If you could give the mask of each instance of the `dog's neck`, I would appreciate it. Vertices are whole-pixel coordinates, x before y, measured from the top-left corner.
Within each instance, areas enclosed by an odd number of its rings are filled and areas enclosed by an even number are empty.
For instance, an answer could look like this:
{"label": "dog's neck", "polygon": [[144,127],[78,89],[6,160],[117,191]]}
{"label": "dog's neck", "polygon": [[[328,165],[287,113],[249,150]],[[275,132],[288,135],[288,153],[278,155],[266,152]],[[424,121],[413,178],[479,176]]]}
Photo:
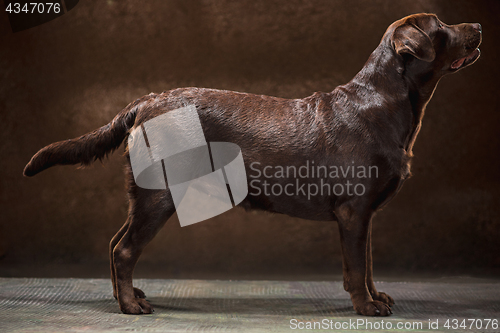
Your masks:
{"label": "dog's neck", "polygon": [[437,86],[442,76],[438,76],[431,72],[424,70],[424,68],[429,65],[411,57],[407,62],[404,78],[408,88],[410,100],[412,105],[413,121],[412,131],[408,138],[407,144],[405,145],[407,152],[411,153],[417,136],[421,127],[422,122],[427,105],[432,97]]}
{"label": "dog's neck", "polygon": [[[407,59],[397,54],[390,44],[383,42],[373,51],[365,65],[360,71],[345,87],[361,86],[371,90],[386,98],[385,103],[380,104],[378,109],[372,111],[391,115],[383,118],[387,123],[387,127],[396,128],[395,124],[404,124],[402,132],[398,135],[401,140],[398,144],[411,156],[414,143],[419,132],[426,107],[432,96],[440,78],[430,75],[426,75],[418,59]],[[361,95],[365,93],[358,88],[348,89]]]}

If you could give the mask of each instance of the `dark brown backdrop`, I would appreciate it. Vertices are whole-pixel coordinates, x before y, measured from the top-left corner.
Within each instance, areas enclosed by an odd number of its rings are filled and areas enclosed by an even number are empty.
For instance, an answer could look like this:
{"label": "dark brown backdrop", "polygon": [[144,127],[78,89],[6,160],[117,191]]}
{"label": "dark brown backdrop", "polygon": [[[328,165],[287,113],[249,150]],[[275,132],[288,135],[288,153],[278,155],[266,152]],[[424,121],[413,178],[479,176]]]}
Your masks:
{"label": "dark brown backdrop", "polygon": [[[31,179],[21,177],[24,165],[39,148],[52,142],[81,135],[105,124],[128,103],[145,94],[186,86],[219,88],[292,98],[303,97],[318,91],[330,91],[337,85],[349,81],[362,66],[390,23],[406,15],[418,12],[435,12],[445,23],[480,22],[483,26],[482,57],[475,65],[442,80],[430,105],[414,150],[413,178],[406,183],[398,197],[376,217],[374,225],[374,257],[379,267],[411,272],[427,271],[472,274],[491,273],[500,266],[500,191],[498,57],[500,1],[362,1],[290,0],[268,1],[192,0],[110,1],[82,1],[71,11],[56,20],[31,29],[13,34],[4,13],[0,13],[0,71],[1,153],[0,275],[28,275],[31,271],[10,269],[15,265],[43,268],[79,264],[95,264],[97,275],[108,274],[100,264],[107,261],[108,242],[127,217],[122,168],[125,160],[119,151],[107,161],[84,170],[73,167],[55,167]],[[340,267],[340,251],[336,223],[314,222],[283,216],[233,210],[211,220],[181,229],[175,215],[142,255],[143,267],[162,269],[165,277],[250,277],[296,276],[331,273]],[[56,274],[46,268],[43,274]]]}

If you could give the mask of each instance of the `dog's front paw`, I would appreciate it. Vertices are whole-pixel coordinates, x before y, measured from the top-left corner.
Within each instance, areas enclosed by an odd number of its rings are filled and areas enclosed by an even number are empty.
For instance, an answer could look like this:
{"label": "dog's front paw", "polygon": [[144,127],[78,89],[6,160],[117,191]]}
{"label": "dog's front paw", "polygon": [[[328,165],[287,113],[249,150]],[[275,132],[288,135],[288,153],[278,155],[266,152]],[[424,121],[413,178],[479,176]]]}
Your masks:
{"label": "dog's front paw", "polygon": [[[135,298],[146,298],[145,293],[141,290],[137,288],[134,287],[134,294]],[[116,291],[113,292],[113,297],[116,299],[118,299]]]}
{"label": "dog's front paw", "polygon": [[126,301],[120,301],[120,310],[125,314],[150,314],[154,312],[154,310],[150,303],[143,298],[134,298],[134,299]]}
{"label": "dog's front paw", "polygon": [[371,295],[374,301],[379,301],[386,304],[390,307],[395,304],[395,303],[392,297],[387,294],[383,292],[377,292]]}
{"label": "dog's front paw", "polygon": [[146,298],[145,293],[140,289],[134,287],[133,290],[134,288],[134,296],[137,298],[142,298],[142,299]]}
{"label": "dog's front paw", "polygon": [[386,304],[382,302],[375,300],[376,301],[368,302],[363,302],[359,304],[354,304],[354,308],[357,313],[361,315],[370,316],[388,316],[393,313],[392,312],[389,306]]}

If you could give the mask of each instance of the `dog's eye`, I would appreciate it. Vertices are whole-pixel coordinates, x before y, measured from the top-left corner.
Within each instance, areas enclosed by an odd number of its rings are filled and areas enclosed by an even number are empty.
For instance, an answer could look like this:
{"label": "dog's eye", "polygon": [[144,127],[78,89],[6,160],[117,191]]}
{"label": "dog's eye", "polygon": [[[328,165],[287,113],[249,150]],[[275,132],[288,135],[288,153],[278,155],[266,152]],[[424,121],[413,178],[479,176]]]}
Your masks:
{"label": "dog's eye", "polygon": [[439,29],[442,29],[443,27],[444,26],[440,23],[438,23],[439,25]]}

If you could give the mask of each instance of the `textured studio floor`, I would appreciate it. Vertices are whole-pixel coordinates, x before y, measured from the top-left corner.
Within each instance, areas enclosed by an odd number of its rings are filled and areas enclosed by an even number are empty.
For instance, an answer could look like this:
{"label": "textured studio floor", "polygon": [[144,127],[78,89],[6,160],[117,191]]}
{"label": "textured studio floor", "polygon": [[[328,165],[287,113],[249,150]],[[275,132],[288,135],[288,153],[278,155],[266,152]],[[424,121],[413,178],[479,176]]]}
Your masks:
{"label": "textured studio floor", "polygon": [[[370,318],[354,315],[347,292],[343,291],[342,282],[245,281],[140,279],[135,281],[136,286],[144,290],[155,308],[154,315],[131,316],[121,314],[112,295],[111,284],[108,279],[78,279],[0,278],[0,332],[122,332],[129,331],[152,332],[188,332],[211,331],[236,332],[284,332],[303,331],[312,332],[316,321],[316,331],[329,332],[388,332],[405,331],[428,332],[499,332],[500,328],[494,328],[494,322],[489,322],[489,329],[484,329],[489,319],[500,320],[500,282],[493,280],[465,280],[422,282],[378,282],[378,288],[387,292],[395,298],[394,314],[387,318]],[[459,327],[453,329],[453,319],[466,320],[467,328]],[[483,324],[482,330],[473,326]],[[450,318],[449,327],[445,323]],[[429,329],[429,319],[433,326]]]}

